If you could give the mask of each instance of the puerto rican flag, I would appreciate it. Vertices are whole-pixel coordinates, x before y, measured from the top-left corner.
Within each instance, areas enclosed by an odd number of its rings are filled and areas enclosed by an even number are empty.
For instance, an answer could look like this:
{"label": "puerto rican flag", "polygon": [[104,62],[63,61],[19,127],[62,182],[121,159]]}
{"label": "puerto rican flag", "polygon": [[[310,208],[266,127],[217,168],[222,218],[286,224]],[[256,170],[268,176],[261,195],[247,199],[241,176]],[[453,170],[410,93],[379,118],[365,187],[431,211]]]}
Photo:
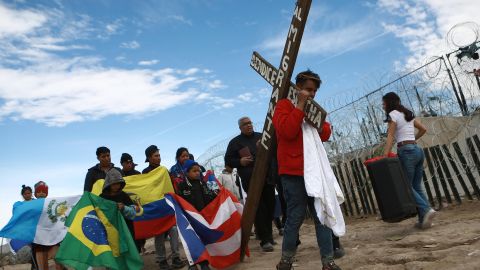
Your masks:
{"label": "puerto rican flag", "polygon": [[241,245],[241,217],[243,210],[243,205],[229,191],[222,187],[217,197],[200,212],[195,209],[192,205],[178,195],[172,193],[165,195],[166,202],[174,209],[180,238],[190,265],[196,264],[208,260],[211,266],[218,268],[225,268],[240,262]]}

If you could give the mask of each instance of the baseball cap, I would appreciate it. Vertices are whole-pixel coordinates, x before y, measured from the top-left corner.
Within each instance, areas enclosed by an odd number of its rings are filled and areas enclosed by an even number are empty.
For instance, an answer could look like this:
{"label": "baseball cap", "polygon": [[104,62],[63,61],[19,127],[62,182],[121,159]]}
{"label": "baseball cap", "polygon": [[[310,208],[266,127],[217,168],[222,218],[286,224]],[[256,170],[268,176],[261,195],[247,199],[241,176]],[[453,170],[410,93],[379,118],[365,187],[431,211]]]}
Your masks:
{"label": "baseball cap", "polygon": [[134,166],[137,166],[138,164],[133,163],[133,159],[131,155],[127,153],[122,153],[122,155],[120,161],[121,164],[125,162],[129,162],[128,161],[132,162]]}

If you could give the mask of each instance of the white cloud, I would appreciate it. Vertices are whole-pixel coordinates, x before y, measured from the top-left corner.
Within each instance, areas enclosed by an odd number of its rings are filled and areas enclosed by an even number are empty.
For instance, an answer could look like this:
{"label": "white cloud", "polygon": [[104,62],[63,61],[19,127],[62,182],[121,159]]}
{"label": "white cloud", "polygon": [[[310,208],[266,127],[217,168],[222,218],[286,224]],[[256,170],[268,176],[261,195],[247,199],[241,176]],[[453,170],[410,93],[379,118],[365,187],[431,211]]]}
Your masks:
{"label": "white cloud", "polygon": [[141,46],[140,45],[137,41],[133,40],[134,41],[126,42],[121,43],[120,47],[122,48],[129,49],[137,49]]}
{"label": "white cloud", "polygon": [[197,68],[190,68],[190,69],[184,71],[181,73],[187,76],[190,76],[195,74],[200,70]]}
{"label": "white cloud", "polygon": [[165,69],[153,71],[147,70],[131,70],[94,68],[92,69],[41,71],[0,69],[0,97],[6,102],[0,106],[0,118],[24,119],[44,123],[50,126],[62,126],[72,122],[99,119],[109,115],[137,115],[165,110],[181,103],[197,93],[197,89],[184,90],[180,89],[195,79],[190,77],[178,77],[174,69]]}
{"label": "white cloud", "polygon": [[72,18],[67,16],[58,10],[53,8],[46,10],[16,10],[0,2],[0,65],[8,65],[19,66],[40,64],[41,65],[49,65],[47,60],[51,60],[57,57],[51,52],[92,49],[89,45],[78,44],[77,41],[89,37],[95,31],[90,24],[91,20],[89,16],[85,15],[76,15]]}
{"label": "white cloud", "polygon": [[241,94],[236,97],[242,101],[247,102],[253,101],[251,100],[255,99],[253,98],[253,94],[249,92],[247,93]]}
{"label": "white cloud", "polygon": [[[302,41],[301,48],[302,53],[309,54],[315,54],[326,55],[344,50],[367,38],[373,34],[369,29],[363,29],[363,25],[351,25],[344,28],[328,31],[314,32],[316,31],[306,32]],[[286,33],[265,41],[261,46],[263,49],[272,51],[281,52],[285,44]]]}
{"label": "white cloud", "polygon": [[[378,0],[378,7],[400,19],[401,23],[384,23],[385,29],[393,32],[396,36],[402,40],[404,44],[411,54],[405,61],[407,69],[420,66],[429,58],[433,56],[439,56],[455,49],[448,46],[446,39],[447,32],[455,25],[467,21],[473,21],[479,23],[480,6],[475,1],[463,0],[448,1],[438,0],[404,1],[384,0]],[[465,32],[456,36],[456,42],[467,44],[473,41],[472,35]]]}
{"label": "white cloud", "polygon": [[139,60],[138,65],[145,66],[149,66],[157,64],[159,61],[155,59],[151,60],[146,60],[140,61]]}
{"label": "white cloud", "polygon": [[261,97],[270,97],[272,93],[272,89],[264,88],[262,88],[258,90],[258,95]]}
{"label": "white cloud", "polygon": [[0,37],[4,36],[13,35],[19,35],[27,33],[39,27],[47,21],[47,17],[43,14],[39,12],[28,10],[19,10],[10,9],[0,3]]}
{"label": "white cloud", "polygon": [[125,62],[126,61],[126,57],[122,55],[115,57],[115,60],[119,62]]}
{"label": "white cloud", "polygon": [[[79,40],[87,42],[89,38],[96,38],[98,34],[105,31],[105,25],[99,25],[100,31],[91,24],[93,20],[88,16],[80,15],[78,21],[70,23],[65,14],[57,10],[42,11],[38,10],[23,11],[10,9],[0,2],[1,14],[8,14],[9,18],[18,17],[25,18],[19,21],[23,26],[17,26],[16,30],[0,36],[0,122],[9,119],[15,121],[25,120],[38,122],[51,126],[62,126],[76,122],[96,120],[113,115],[118,115],[139,117],[191,102],[198,102],[210,105],[214,108],[228,108],[245,101],[238,98],[229,99],[219,96],[217,89],[226,87],[221,80],[217,79],[211,70],[193,67],[185,69],[168,68],[158,69],[127,69],[105,66],[102,56],[84,54],[73,57],[66,56],[70,50],[90,49],[88,45],[78,44]],[[159,61],[155,59],[140,61],[138,65],[151,65]],[[124,43],[127,48],[137,48],[141,45],[134,41]],[[120,54],[115,60],[125,62],[126,58]],[[89,54],[96,50],[88,50]]]}
{"label": "white cloud", "polygon": [[225,87],[225,86],[221,81],[221,80],[216,79],[214,80],[209,83],[208,84],[208,88],[213,89],[220,89]]}
{"label": "white cloud", "polygon": [[121,27],[122,25],[121,21],[119,20],[117,20],[113,22],[106,25],[105,28],[108,34],[112,35],[117,33]]}
{"label": "white cloud", "polygon": [[[347,23],[343,14],[334,15],[321,6],[314,7],[309,15],[309,23],[306,28],[302,39],[301,48],[301,52],[305,54],[318,55],[330,55],[349,50],[353,47],[357,47],[373,40],[371,36],[379,37],[377,28],[372,20],[367,18],[354,23]],[[273,37],[267,39],[260,44],[260,49],[280,54],[284,47],[288,29],[285,30]],[[321,19],[324,20],[323,24],[315,23]],[[333,25],[333,27],[324,27],[324,24]]]}

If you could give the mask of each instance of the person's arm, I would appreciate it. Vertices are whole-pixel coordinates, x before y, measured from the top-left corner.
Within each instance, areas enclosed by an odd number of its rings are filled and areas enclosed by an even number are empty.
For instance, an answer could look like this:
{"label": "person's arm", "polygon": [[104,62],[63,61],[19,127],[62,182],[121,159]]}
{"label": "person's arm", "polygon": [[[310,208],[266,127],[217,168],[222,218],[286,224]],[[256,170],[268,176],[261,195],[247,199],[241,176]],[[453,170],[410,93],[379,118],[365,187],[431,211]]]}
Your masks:
{"label": "person's arm", "polygon": [[84,191],[86,191],[91,192],[93,187],[92,175],[91,171],[88,171],[85,178],[84,187]]}
{"label": "person's arm", "polygon": [[419,130],[415,136],[415,140],[417,140],[421,138],[426,132],[427,130],[425,126],[419,121],[416,119],[414,119],[414,127]]}
{"label": "person's arm", "polygon": [[387,156],[391,151],[393,146],[394,136],[396,128],[396,123],[392,121],[389,121],[388,126],[387,137],[386,144],[384,150],[384,156]]}
{"label": "person's arm", "polygon": [[328,141],[330,137],[332,132],[331,125],[331,124],[326,121],[325,121],[322,126],[321,129],[317,130],[321,139],[322,142],[324,142]]}
{"label": "person's arm", "polygon": [[235,139],[234,139],[230,141],[227,148],[224,159],[226,165],[232,168],[241,168],[240,157],[236,148],[235,150]]}
{"label": "person's arm", "polygon": [[290,107],[290,100],[284,99],[279,101],[275,109],[273,117],[273,124],[278,134],[288,140],[292,140],[298,137],[301,131],[301,127],[305,114],[298,106],[292,109]]}
{"label": "person's arm", "polygon": [[121,210],[122,214],[126,219],[130,220],[134,220],[137,214],[135,205],[124,205],[123,209]]}
{"label": "person's arm", "polygon": [[219,175],[217,179],[220,185],[222,186],[226,185],[224,184],[225,182],[224,178],[225,178],[223,173]]}

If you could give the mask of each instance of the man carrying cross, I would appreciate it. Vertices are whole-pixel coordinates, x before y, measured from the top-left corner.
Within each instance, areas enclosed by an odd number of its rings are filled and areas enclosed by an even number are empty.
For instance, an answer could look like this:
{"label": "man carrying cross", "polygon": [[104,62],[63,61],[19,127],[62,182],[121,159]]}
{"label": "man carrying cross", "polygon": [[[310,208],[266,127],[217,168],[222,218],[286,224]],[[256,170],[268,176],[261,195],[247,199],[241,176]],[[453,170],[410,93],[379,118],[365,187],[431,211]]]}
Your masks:
{"label": "man carrying cross", "polygon": [[308,70],[298,74],[296,78],[297,94],[297,101],[296,105],[288,99],[281,99],[277,104],[273,117],[273,123],[276,133],[278,148],[277,152],[279,171],[284,189],[284,194],[287,205],[286,221],[282,249],[282,257],[276,268],[280,270],[291,270],[293,259],[296,253],[299,230],[305,217],[306,209],[308,207],[314,219],[317,241],[320,251],[324,270],[340,270],[333,260],[332,229],[335,234],[340,236],[345,233],[345,226],[339,205],[343,200],[343,196],[330,167],[317,130],[305,121],[305,115],[304,111],[308,98],[314,98],[321,83],[320,77],[312,71]]}

